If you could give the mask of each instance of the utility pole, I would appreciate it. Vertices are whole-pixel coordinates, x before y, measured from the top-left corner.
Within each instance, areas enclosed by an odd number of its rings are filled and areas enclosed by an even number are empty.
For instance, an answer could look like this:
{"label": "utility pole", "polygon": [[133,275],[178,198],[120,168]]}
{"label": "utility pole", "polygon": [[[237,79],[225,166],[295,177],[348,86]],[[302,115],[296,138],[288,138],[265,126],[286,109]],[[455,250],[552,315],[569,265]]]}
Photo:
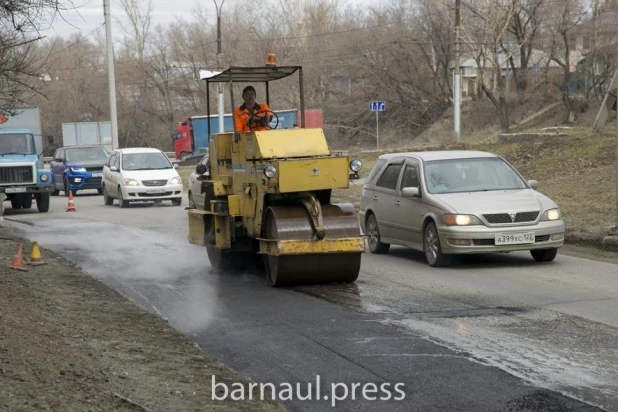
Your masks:
{"label": "utility pole", "polygon": [[113,40],[112,39],[111,23],[110,0],[103,0],[106,32],[107,57],[108,63],[109,102],[110,104],[111,129],[112,133],[112,150],[116,150],[119,146],[118,141],[118,125],[117,118],[116,95],[114,65]]}
{"label": "utility pole", "polygon": [[454,134],[456,142],[460,143],[460,127],[461,105],[461,80],[460,57],[460,0],[456,0],[455,14],[455,57],[454,80]]}
{"label": "utility pole", "polygon": [[[221,1],[221,6],[218,6],[216,0],[213,0],[215,4],[217,11],[217,51],[218,67],[218,71],[222,71],[222,56],[221,33],[221,9],[225,1],[226,0]],[[218,101],[219,123],[219,133],[224,133],[224,107],[223,84],[218,82]]]}

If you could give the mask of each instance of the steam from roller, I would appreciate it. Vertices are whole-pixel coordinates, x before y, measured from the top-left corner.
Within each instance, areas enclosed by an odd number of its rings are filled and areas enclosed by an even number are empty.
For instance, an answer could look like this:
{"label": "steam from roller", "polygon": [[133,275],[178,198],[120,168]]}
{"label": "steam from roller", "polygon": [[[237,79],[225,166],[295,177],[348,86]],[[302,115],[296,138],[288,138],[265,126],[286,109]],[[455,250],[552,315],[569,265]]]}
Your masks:
{"label": "steam from roller", "polygon": [[152,231],[97,222],[68,219],[40,222],[34,227],[24,225],[18,230],[32,240],[38,241],[39,245],[54,251],[81,266],[87,273],[113,287],[146,309],[159,315],[183,333],[195,333],[208,327],[214,316],[217,303],[216,294],[216,278],[208,275],[210,265],[203,247],[188,245],[185,239]]}

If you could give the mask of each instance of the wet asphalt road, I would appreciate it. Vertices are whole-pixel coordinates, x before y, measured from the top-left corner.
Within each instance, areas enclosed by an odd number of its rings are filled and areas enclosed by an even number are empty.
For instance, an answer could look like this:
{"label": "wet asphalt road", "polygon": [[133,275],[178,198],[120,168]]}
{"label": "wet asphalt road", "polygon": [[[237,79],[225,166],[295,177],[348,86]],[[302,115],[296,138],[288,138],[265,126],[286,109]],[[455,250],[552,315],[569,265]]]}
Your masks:
{"label": "wet asphalt road", "polygon": [[[616,265],[560,255],[552,265],[538,265],[525,253],[457,260],[453,268],[435,270],[425,265],[419,253],[396,247],[386,256],[364,255],[360,280],[352,286],[311,286],[288,289],[269,288],[260,274],[221,277],[210,273],[205,251],[186,242],[187,222],[185,207],[134,205],[127,210],[103,205],[102,196],[76,196],[77,213],[65,213],[66,197],[53,198],[50,213],[5,211],[5,218],[24,235],[80,264],[87,272],[116,288],[145,308],[162,316],[211,354],[257,382],[271,382],[280,391],[282,383],[300,384],[303,397],[310,383],[314,400],[317,375],[321,383],[320,401],[294,399],[285,403],[293,410],[308,411],[332,410],[332,383],[347,383],[349,400],[335,402],[339,410],[409,411],[413,410],[512,411],[581,410],[618,409],[618,272]],[[405,400],[384,402],[379,386],[388,382],[392,397],[399,397],[393,385],[404,382]],[[352,383],[375,383],[377,400],[363,400],[362,386],[357,387],[355,400],[351,399]],[[343,386],[336,393],[343,397]]]}

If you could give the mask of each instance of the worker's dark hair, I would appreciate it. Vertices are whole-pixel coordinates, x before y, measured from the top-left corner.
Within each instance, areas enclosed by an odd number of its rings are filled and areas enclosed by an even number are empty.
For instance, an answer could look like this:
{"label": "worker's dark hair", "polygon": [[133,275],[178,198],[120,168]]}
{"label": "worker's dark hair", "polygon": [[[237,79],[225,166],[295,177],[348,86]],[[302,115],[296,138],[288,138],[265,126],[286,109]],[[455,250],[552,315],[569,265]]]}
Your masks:
{"label": "worker's dark hair", "polygon": [[248,86],[243,89],[242,95],[244,98],[245,93],[248,91],[252,91],[256,94],[257,94],[255,88],[252,86]]}

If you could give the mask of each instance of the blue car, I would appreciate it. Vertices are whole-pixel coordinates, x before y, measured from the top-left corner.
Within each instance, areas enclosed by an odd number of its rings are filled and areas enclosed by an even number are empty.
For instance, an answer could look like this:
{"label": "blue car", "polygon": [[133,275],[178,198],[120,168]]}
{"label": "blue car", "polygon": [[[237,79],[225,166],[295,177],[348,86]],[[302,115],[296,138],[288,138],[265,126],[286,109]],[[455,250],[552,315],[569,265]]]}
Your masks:
{"label": "blue car", "polygon": [[102,195],[102,175],[103,165],[107,162],[109,155],[108,151],[104,147],[98,146],[71,146],[57,149],[50,167],[53,175],[54,189],[52,194],[57,196],[61,190],[67,196],[71,190],[74,196],[78,190],[95,189]]}

